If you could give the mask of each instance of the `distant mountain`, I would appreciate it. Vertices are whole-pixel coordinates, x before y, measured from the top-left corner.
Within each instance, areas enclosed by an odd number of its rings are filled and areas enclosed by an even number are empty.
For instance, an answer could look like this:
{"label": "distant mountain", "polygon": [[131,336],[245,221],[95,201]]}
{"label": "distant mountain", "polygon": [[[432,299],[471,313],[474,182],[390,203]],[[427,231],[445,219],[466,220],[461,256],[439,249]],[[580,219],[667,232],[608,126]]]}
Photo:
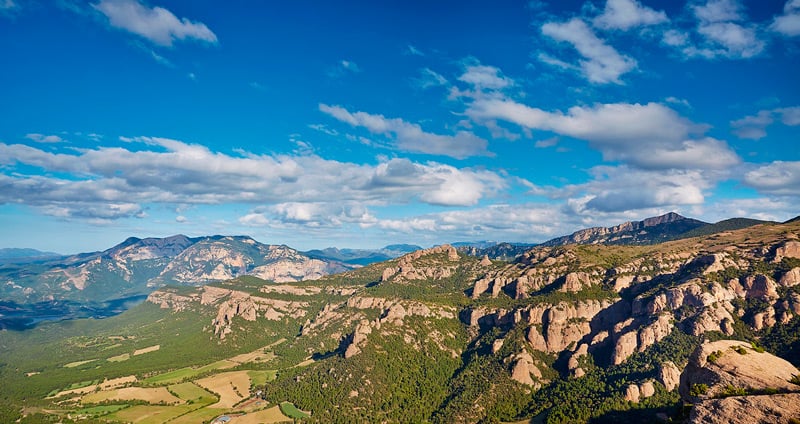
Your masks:
{"label": "distant mountain", "polygon": [[139,298],[164,285],[200,285],[229,279],[244,275],[251,275],[277,282],[285,282],[319,278],[324,275],[346,271],[357,266],[332,260],[312,258],[284,245],[265,245],[245,236],[217,236],[190,238],[182,235],[163,238],[130,238],[116,246],[101,252],[86,253],[37,262],[0,264],[0,298],[7,303],[5,310],[14,312],[13,316],[36,319],[42,315],[73,316],[77,310],[87,309],[94,310],[110,302],[115,306],[118,299]]}
{"label": "distant mountain", "polygon": [[62,255],[52,252],[46,252],[28,248],[0,248],[0,264],[5,263],[24,263],[44,260],[52,258],[61,257]]}
{"label": "distant mountain", "polygon": [[338,261],[344,263],[363,266],[392,259],[414,251],[423,249],[420,246],[407,244],[396,244],[383,247],[385,248],[371,250],[369,249],[341,249],[333,247],[307,251],[302,253],[312,258],[324,260]]}
{"label": "distant mountain", "polygon": [[640,221],[627,222],[611,227],[595,227],[577,231],[567,236],[558,237],[544,242],[541,246],[560,246],[570,244],[606,244],[617,245],[640,244],[653,244],[673,239],[680,235],[709,224],[698,220],[684,217],[674,212],[670,212],[664,215],[653,217]]}
{"label": "distant mountain", "polygon": [[712,224],[702,226],[679,235],[676,239],[690,238],[692,237],[705,236],[718,233],[725,231],[730,231],[742,229],[757,225],[766,224],[777,224],[777,222],[745,218],[731,218]]}
{"label": "distant mountain", "polygon": [[480,257],[487,256],[491,259],[497,260],[512,261],[536,245],[533,244],[498,242],[474,242],[476,243],[463,242],[459,243],[453,243],[453,245],[459,251],[472,256]]}

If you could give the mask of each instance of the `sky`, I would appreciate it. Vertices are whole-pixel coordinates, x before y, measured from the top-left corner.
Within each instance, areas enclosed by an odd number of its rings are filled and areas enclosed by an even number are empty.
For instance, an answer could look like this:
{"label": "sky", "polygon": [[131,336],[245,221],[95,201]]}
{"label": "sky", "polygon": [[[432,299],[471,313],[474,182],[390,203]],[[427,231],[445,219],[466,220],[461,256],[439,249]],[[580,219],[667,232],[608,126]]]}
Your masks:
{"label": "sky", "polygon": [[447,242],[487,240],[536,243],[590,226],[607,226],[673,211],[711,223],[734,216],[784,221],[800,214],[800,0],[740,0],[344,1],[0,0],[0,247],[27,247],[64,253],[104,250],[129,237],[163,237],[171,235],[249,235],[261,242],[299,248],[375,248],[398,242],[428,246]]}

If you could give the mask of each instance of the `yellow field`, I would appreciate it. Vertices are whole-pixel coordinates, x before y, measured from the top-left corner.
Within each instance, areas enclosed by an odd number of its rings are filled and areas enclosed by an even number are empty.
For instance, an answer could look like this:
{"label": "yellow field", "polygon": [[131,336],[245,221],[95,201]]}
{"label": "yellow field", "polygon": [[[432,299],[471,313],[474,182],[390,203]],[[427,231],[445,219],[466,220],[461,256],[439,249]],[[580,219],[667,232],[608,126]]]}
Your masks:
{"label": "yellow field", "polygon": [[235,371],[222,373],[195,381],[195,383],[204,388],[219,395],[221,399],[216,404],[209,406],[212,408],[231,408],[244,399],[250,397],[250,378],[247,371]]}
{"label": "yellow field", "polygon": [[125,353],[120,355],[114,356],[107,359],[107,361],[112,362],[120,362],[125,361],[129,359],[131,355],[129,353]]}
{"label": "yellow field", "polygon": [[107,390],[89,394],[80,399],[83,404],[92,403],[97,403],[109,400],[141,400],[153,404],[161,403],[174,404],[179,404],[184,402],[170,393],[166,387],[149,388],[133,387],[121,388],[123,389]]}
{"label": "yellow field", "polygon": [[133,383],[137,381],[136,376],[132,375],[129,376],[121,377],[109,380],[106,380],[99,385],[102,390],[105,390],[121,386],[129,383]]}
{"label": "yellow field", "polygon": [[254,424],[267,423],[290,422],[292,421],[292,419],[282,414],[278,406],[273,406],[273,407],[260,411],[239,416],[232,416],[230,422],[233,424]]}
{"label": "yellow field", "polygon": [[265,348],[261,348],[249,353],[242,354],[229,358],[230,361],[236,362],[241,364],[253,362],[255,363],[262,362],[266,362],[271,360],[275,358],[275,354],[272,352],[265,352]]}
{"label": "yellow field", "polygon": [[108,418],[123,422],[142,424],[154,424],[167,422],[171,419],[187,412],[189,406],[158,406],[136,405],[109,415]]}
{"label": "yellow field", "polygon": [[218,416],[225,414],[226,410],[224,409],[200,408],[202,409],[195,410],[168,422],[171,424],[190,424],[205,423]]}
{"label": "yellow field", "polygon": [[91,359],[93,360],[78,361],[69,363],[64,365],[65,368],[72,368],[85,364],[90,363],[96,360],[97,359]]}
{"label": "yellow field", "polygon": [[156,345],[152,346],[140,349],[134,351],[133,356],[135,356],[151,352],[157,351],[160,349],[160,345]]}

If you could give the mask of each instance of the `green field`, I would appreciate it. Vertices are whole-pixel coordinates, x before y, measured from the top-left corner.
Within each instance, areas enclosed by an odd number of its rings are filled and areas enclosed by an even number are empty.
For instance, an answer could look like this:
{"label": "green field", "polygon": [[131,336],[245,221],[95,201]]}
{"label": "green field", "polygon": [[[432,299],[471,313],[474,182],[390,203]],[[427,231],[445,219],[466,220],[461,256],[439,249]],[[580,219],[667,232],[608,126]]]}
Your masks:
{"label": "green field", "polygon": [[217,401],[216,396],[195,384],[190,382],[186,382],[169,386],[168,390],[176,396],[189,403],[211,404]]}
{"label": "green field", "polygon": [[147,378],[141,382],[145,385],[163,385],[177,383],[181,382],[212,371],[225,368],[229,368],[237,364],[227,360],[222,360],[200,367],[188,367]]}
{"label": "green field", "polygon": [[305,418],[309,417],[309,414],[298,409],[293,403],[289,402],[281,402],[280,407],[282,413],[287,416],[296,419]]}
{"label": "green field", "polygon": [[265,371],[248,371],[248,375],[250,378],[253,386],[261,386],[271,381],[275,380],[277,373],[275,370],[269,370]]}

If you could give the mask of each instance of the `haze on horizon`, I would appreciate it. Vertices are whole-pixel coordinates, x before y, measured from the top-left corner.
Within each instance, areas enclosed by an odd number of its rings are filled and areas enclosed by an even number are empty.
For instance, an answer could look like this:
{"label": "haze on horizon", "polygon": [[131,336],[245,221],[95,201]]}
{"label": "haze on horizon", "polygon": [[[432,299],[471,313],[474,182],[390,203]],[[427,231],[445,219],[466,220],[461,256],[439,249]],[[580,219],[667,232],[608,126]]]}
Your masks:
{"label": "haze on horizon", "polygon": [[130,236],[246,234],[259,241],[305,249],[330,247],[373,248],[396,243],[426,245],[469,240],[539,242],[589,226],[608,226],[672,211],[709,222],[738,216],[783,221],[800,214],[800,84],[800,0],[777,1],[697,0],[675,2],[648,0],[592,0],[549,2],[325,2],[297,1],[286,4],[116,0],[34,2],[0,1],[0,117],[0,247],[28,247],[65,253],[107,249]]}

